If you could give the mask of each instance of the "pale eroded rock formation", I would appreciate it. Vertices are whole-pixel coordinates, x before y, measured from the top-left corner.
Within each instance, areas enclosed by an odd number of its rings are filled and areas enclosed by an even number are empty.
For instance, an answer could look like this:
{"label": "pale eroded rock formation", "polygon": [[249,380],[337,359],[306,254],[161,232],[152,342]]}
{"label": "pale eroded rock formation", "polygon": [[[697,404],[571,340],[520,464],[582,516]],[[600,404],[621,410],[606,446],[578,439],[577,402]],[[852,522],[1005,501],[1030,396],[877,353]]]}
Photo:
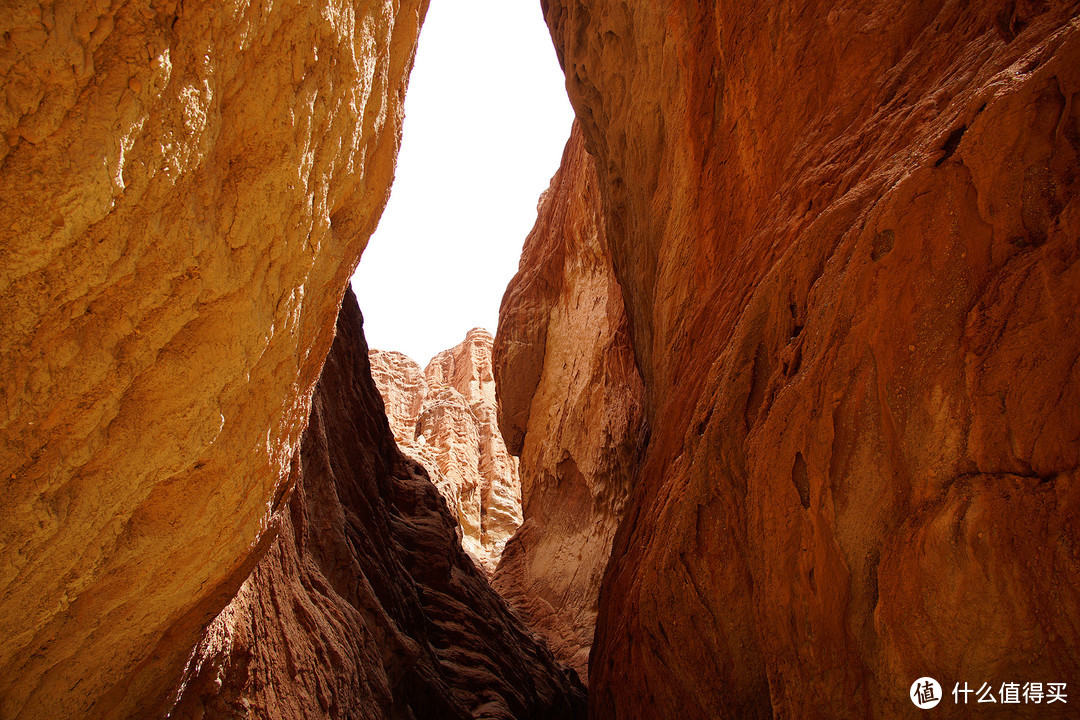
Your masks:
{"label": "pale eroded rock formation", "polygon": [[338,319],[337,334],[315,392],[311,419],[290,479],[296,484],[281,520],[281,533],[229,606],[217,617],[193,655],[171,719],[252,717],[297,720],[324,718],[468,718],[559,720],[585,717],[584,689],[524,627],[461,549],[452,514],[420,465],[398,452],[372,375],[355,298],[349,290]]}
{"label": "pale eroded rock formation", "polygon": [[[590,707],[596,718],[895,718],[911,716],[910,684],[924,674],[953,683],[1068,682],[1080,675],[1080,476],[1080,199],[1080,27],[1076,2],[699,3],[674,5],[620,0],[543,1],[587,148],[596,158],[608,246],[625,303],[650,431],[603,583],[590,668]],[[1066,717],[1073,704],[1018,707],[1014,716]],[[940,717],[966,717],[971,711],[949,699],[933,711]]]}
{"label": "pale eroded rock formation", "polygon": [[310,395],[331,341],[342,290],[384,205],[399,143],[403,96],[426,0],[327,0],[317,3],[213,3],[158,1],[6,3],[0,19],[0,344],[0,470],[5,504],[0,519],[0,718],[159,717],[204,626],[231,598],[269,541],[271,518],[281,507],[286,478],[309,413]]}
{"label": "pale eroded rock formation", "polygon": [[492,583],[548,641],[558,657],[586,677],[600,585],[643,438],[642,384],[634,361],[621,292],[614,275],[607,246],[596,171],[576,122],[559,170],[539,202],[537,223],[525,242],[520,268],[503,298],[495,347],[495,374],[499,392],[501,424],[512,451],[520,456],[525,523],[507,546]]}
{"label": "pale eroded rock formation", "polygon": [[434,356],[423,373],[416,362],[400,352],[371,350],[372,370],[397,442],[404,453],[422,464],[446,499],[461,526],[463,547],[489,574],[493,572],[507,541],[521,523],[521,492],[516,459],[508,453],[498,426],[494,378],[492,368],[492,336],[485,329],[473,328],[463,342]]}

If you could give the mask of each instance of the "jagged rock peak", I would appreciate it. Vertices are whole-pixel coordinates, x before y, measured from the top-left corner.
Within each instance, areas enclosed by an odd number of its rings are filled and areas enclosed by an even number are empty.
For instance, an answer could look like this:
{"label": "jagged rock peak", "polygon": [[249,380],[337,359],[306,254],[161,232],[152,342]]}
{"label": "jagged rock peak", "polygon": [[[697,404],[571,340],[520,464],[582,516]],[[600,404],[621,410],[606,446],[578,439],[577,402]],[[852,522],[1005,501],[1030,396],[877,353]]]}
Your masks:
{"label": "jagged rock peak", "polygon": [[492,360],[493,336],[484,328],[472,328],[461,343],[434,356],[423,371],[415,361],[398,351],[370,350],[373,377],[383,397],[392,431],[401,450],[424,466],[450,506],[461,528],[463,546],[485,571],[493,573],[507,540],[521,523],[521,494],[517,459],[508,453],[499,428]]}

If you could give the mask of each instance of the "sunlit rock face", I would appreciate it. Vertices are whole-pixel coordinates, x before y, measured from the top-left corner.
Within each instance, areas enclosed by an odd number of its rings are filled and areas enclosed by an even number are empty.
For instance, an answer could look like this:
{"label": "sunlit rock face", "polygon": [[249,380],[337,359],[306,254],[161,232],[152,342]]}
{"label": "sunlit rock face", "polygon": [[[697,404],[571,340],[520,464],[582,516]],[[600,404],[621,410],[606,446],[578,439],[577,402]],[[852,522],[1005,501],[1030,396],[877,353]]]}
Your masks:
{"label": "sunlit rock face", "polygon": [[0,464],[5,503],[0,523],[0,718],[154,717],[161,714],[203,627],[233,595],[268,542],[272,515],[281,505],[290,466],[309,414],[311,392],[330,344],[341,293],[385,202],[399,141],[403,96],[426,0],[214,4],[163,2],[6,4],[0,15],[0,73],[5,99],[0,114]]}
{"label": "sunlit rock face", "polygon": [[[590,670],[590,703],[594,717],[909,718],[912,680],[929,674],[951,694],[935,711],[942,717],[967,717],[971,710],[951,700],[953,683],[1068,682],[1080,674],[1080,476],[1080,268],[1079,264],[1080,38],[1077,3],[675,3],[544,0],[544,7],[588,149],[596,159],[608,244],[644,386],[649,435],[602,585]],[[1059,703],[1017,710],[1018,715],[1065,717],[1073,706]]]}
{"label": "sunlit rock face", "polygon": [[508,539],[521,523],[521,492],[517,460],[508,453],[498,426],[494,376],[492,368],[492,335],[481,328],[473,328],[462,343],[433,357],[423,372],[415,361],[400,352],[371,350],[372,373],[385,403],[387,416],[399,447],[406,455],[421,463],[449,504],[461,528],[463,546],[488,574],[494,571]]}
{"label": "sunlit rock face", "polygon": [[519,273],[512,280],[503,299],[495,348],[495,373],[500,401],[500,422],[512,452],[520,456],[525,521],[504,552],[492,583],[545,638],[558,656],[586,678],[600,584],[621,515],[643,431],[642,384],[633,357],[622,298],[608,253],[595,166],[585,149],[579,126],[575,124],[559,169],[539,203],[537,223],[525,242]]}
{"label": "sunlit rock face", "polygon": [[463,551],[453,516],[421,465],[399,453],[371,373],[359,309],[350,290],[344,300],[333,345],[314,394],[312,413],[293,471],[295,486],[282,519],[281,533],[232,602],[213,623],[191,657],[171,719],[248,717],[300,720],[327,718],[486,718],[548,720],[584,718],[584,688],[518,620]]}

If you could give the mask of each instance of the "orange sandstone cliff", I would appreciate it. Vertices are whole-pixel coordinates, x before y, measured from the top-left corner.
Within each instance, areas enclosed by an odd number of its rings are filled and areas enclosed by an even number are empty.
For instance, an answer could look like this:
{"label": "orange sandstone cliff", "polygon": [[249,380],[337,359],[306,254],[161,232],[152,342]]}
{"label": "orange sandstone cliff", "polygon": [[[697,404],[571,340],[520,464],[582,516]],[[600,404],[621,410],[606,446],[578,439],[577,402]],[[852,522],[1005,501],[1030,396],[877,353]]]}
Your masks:
{"label": "orange sandstone cliff", "polygon": [[0,718],[158,717],[204,627],[227,604],[270,541],[284,507],[290,469],[309,414],[311,393],[333,336],[334,319],[346,283],[386,200],[400,134],[403,96],[426,0],[327,0],[316,4],[145,1],[8,3],[0,14],[0,257],[0,467],[4,500],[0,521]]}
{"label": "orange sandstone cliff", "polygon": [[[825,718],[908,717],[915,709],[907,695],[913,679],[933,675],[950,691],[954,683],[1069,682],[1080,675],[1080,476],[1080,199],[1080,26],[1076,2],[672,3],[544,0],[543,5],[599,183],[607,247],[623,299],[649,427],[604,578],[589,671],[591,713],[595,718],[774,717]],[[565,412],[524,388],[509,391],[504,427],[510,448],[528,447],[534,428],[550,427],[543,414],[562,414],[561,425],[590,422],[597,410]],[[549,361],[533,350],[510,371],[541,379]],[[1074,703],[1013,708],[1016,716],[1065,717]],[[512,301],[499,332],[523,332],[548,320],[516,320]],[[523,455],[525,527],[530,526],[533,476]],[[941,717],[969,716],[950,696],[935,712]],[[557,287],[542,294],[553,306],[563,294]]]}
{"label": "orange sandstone cliff", "polygon": [[492,365],[492,335],[484,329],[473,328],[461,343],[434,356],[424,371],[411,358],[399,352],[371,350],[372,374],[386,405],[386,412],[397,444],[404,454],[421,463],[451,508],[461,528],[463,546],[488,574],[494,571],[506,542],[521,523],[521,491],[516,458],[508,453],[498,426],[495,387]]}
{"label": "orange sandstone cliff", "polygon": [[168,717],[176,719],[251,717],[299,720],[318,718],[483,718],[557,720],[585,717],[583,687],[556,663],[551,653],[524,628],[461,548],[454,517],[422,466],[397,450],[372,373],[355,298],[348,290],[337,323],[337,334],[315,391],[312,415],[290,478],[295,485],[282,520],[281,533],[232,602],[212,624],[189,661],[178,698]]}
{"label": "orange sandstone cliff", "polygon": [[622,297],[611,266],[600,203],[600,191],[593,159],[586,153],[579,126],[575,124],[559,169],[539,203],[537,224],[526,240],[519,271],[504,294],[495,348],[495,374],[500,400],[500,423],[512,451],[520,456],[525,522],[507,545],[492,583],[546,639],[558,657],[586,677],[597,609],[597,595],[643,437],[642,386],[631,348]]}

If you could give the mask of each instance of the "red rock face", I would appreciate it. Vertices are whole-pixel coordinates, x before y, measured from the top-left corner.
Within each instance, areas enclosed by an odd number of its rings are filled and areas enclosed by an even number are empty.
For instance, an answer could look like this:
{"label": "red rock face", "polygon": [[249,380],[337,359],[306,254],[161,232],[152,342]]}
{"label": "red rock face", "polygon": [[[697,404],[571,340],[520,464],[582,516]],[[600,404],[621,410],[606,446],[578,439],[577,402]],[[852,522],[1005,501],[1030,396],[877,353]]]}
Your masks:
{"label": "red rock face", "polygon": [[372,374],[384,400],[393,435],[403,453],[421,463],[448,503],[461,528],[463,547],[488,574],[494,571],[507,541],[521,523],[521,489],[516,459],[508,453],[497,423],[497,406],[492,364],[493,337],[483,328],[473,328],[461,343],[436,355],[424,371],[409,357],[399,352],[371,350]]}
{"label": "red rock face", "polygon": [[548,641],[558,657],[586,677],[600,584],[623,507],[642,430],[642,384],[634,362],[622,300],[607,248],[596,170],[576,123],[559,169],[539,204],[537,224],[525,242],[520,269],[504,295],[495,347],[495,375],[501,401],[499,408],[504,436],[511,438],[511,450],[520,456],[525,523],[507,546],[492,583]]}
{"label": "red rock face", "polygon": [[[544,1],[543,5],[601,186],[607,238],[644,384],[650,436],[605,575],[590,669],[590,704],[595,717],[908,717],[914,709],[907,695],[913,679],[930,674],[951,690],[954,683],[1067,682],[1080,675],[1080,507],[1080,298],[1078,166],[1080,147],[1080,35],[1076,3],[653,3]],[[1073,706],[1059,704],[1017,710],[1019,716],[1064,717]],[[942,718],[972,714],[949,699],[935,710]]]}
{"label": "red rock face", "polygon": [[383,402],[371,376],[359,310],[350,290],[338,319],[337,333],[314,396],[312,417],[291,476],[295,484],[277,539],[231,603],[212,624],[190,660],[171,718],[265,717],[283,720],[321,718],[583,718],[586,700],[581,685],[557,664],[551,653],[525,629],[462,550],[452,515],[421,465],[399,453],[383,412]]}

